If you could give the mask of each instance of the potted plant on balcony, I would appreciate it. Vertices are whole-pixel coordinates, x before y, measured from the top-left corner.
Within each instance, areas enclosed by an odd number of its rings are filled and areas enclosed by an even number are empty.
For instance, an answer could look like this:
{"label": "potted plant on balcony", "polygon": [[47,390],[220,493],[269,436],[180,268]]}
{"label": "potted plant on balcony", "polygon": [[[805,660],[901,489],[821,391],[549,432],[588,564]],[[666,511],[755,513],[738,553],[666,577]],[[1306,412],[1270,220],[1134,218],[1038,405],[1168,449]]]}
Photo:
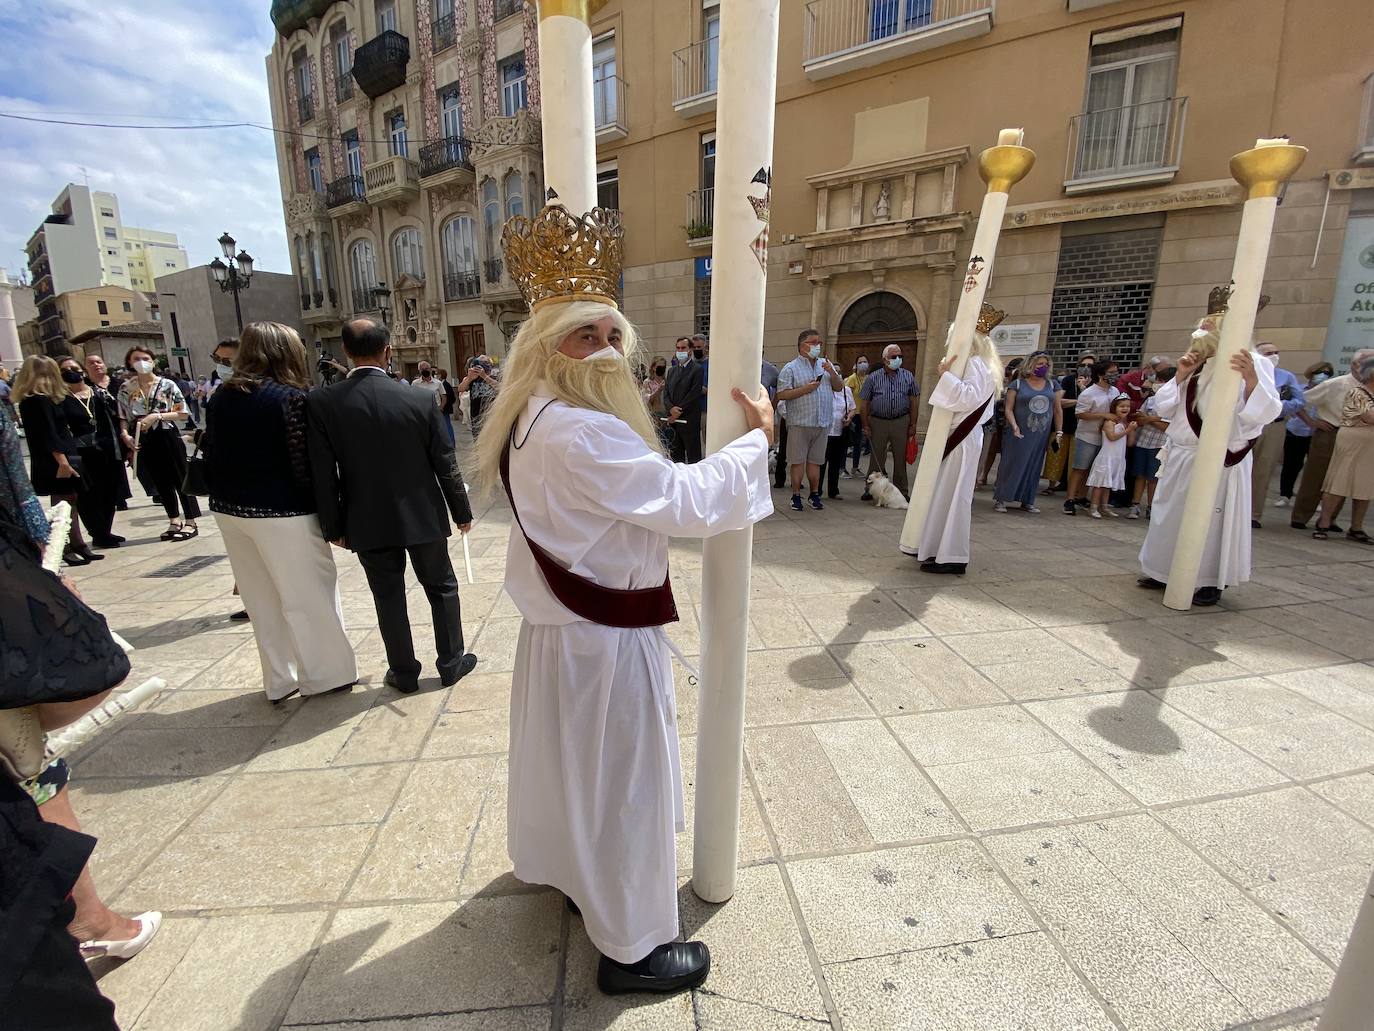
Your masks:
{"label": "potted plant on balcony", "polygon": [[690,224],[685,227],[688,239],[693,240],[711,238],[713,230],[713,223],[710,221],[698,221]]}

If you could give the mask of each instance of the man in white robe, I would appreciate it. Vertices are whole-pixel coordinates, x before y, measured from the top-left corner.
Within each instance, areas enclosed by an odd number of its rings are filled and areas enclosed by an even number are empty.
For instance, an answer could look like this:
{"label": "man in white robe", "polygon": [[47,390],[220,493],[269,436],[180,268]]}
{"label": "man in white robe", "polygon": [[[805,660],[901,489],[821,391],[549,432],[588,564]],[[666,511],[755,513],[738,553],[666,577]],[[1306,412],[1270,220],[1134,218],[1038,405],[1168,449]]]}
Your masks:
{"label": "man in white robe", "polygon": [[929,399],[929,404],[951,411],[950,442],[957,434],[963,437],[944,455],[933,489],[930,507],[918,547],[918,558],[922,560],[921,570],[930,573],[963,575],[970,559],[970,533],[971,511],[983,441],[982,427],[1000,393],[1000,360],[991,339],[984,333],[978,332],[962,378],[950,371],[956,356],[947,356],[939,367],[940,377]]}
{"label": "man in white robe", "polygon": [[[1251,579],[1251,444],[1282,412],[1282,403],[1274,379],[1274,365],[1247,349],[1231,357],[1231,366],[1243,375],[1236,396],[1235,415],[1227,445],[1229,464],[1224,468],[1203,551],[1193,603],[1202,606],[1216,605],[1225,588]],[[1137,583],[1148,589],[1165,588],[1183,516],[1198,446],[1200,426],[1215,370],[1222,315],[1208,315],[1193,334],[1191,350],[1179,359],[1175,378],[1156,389],[1156,414],[1169,422],[1149,528],[1140,555],[1142,574]]]}
{"label": "man in white robe", "polygon": [[[613,306],[578,301],[537,307],[515,341],[501,391],[487,416],[478,448],[478,481],[495,483],[507,443],[508,489],[518,521],[511,526],[505,588],[522,615],[513,679],[509,765],[508,846],[517,878],[562,890],[601,955],[597,981],[603,992],[675,991],[700,985],[710,970],[705,944],[678,941],[675,833],[684,828],[677,725],[669,642],[660,625],[624,625],[604,616],[628,590],[653,598],[667,587],[669,536],[704,537],[745,527],[772,513],[767,461],[773,433],[772,411],[765,390],[755,400],[735,391],[751,430],[697,465],[677,465],[665,458],[631,371],[638,354],[632,328]],[[580,590],[621,592],[580,615],[566,604]],[[532,542],[560,568],[541,566],[528,542]]]}

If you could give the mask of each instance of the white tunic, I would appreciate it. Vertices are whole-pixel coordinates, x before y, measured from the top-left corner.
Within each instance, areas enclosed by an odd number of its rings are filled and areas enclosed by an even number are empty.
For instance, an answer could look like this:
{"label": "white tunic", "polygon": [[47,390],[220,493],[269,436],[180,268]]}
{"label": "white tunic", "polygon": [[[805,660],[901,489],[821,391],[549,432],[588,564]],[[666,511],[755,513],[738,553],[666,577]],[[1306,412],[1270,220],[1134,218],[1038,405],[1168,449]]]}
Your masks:
{"label": "white tunic", "polygon": [[[589,938],[603,954],[619,962],[633,962],[679,934],[674,833],[684,826],[671,662],[666,636],[660,629],[620,629],[584,621],[553,596],[513,520],[504,586],[523,616],[513,678],[509,772],[508,848],[518,879],[556,887],[579,904]],[[598,584],[621,589],[658,587],[666,577],[669,535],[701,538],[747,526],[772,513],[765,435],[755,430],[695,465],[677,465],[651,451],[626,422],[535,395],[517,425],[509,460],[512,493],[526,532],[561,564]]]}
{"label": "white tunic", "polygon": [[[1162,463],[1148,531],[1140,553],[1141,569],[1146,576],[1167,583],[1199,442],[1187,419],[1185,391],[1174,380],[1161,385],[1156,392],[1156,415],[1169,421],[1166,447],[1159,453]],[[1251,470],[1254,456],[1248,454],[1238,464],[1223,470],[1212,520],[1209,524],[1196,586],[1222,588],[1249,581],[1251,570]],[[1227,449],[1236,452],[1282,414],[1282,404],[1274,382],[1273,364],[1257,354],[1252,354],[1259,382],[1247,400],[1243,381],[1237,388],[1236,415]],[[1202,413],[1210,380],[1205,365],[1199,385],[1196,407]]]}
{"label": "white tunic", "polygon": [[994,393],[994,382],[988,367],[980,357],[972,356],[968,361],[963,380],[949,372],[944,373],[929,399],[929,404],[949,410],[952,414],[951,432],[978,407],[984,410],[978,424],[941,464],[935,483],[930,508],[918,549],[918,558],[943,563],[968,563],[970,556],[970,531],[971,509],[983,439],[982,423],[986,421]]}

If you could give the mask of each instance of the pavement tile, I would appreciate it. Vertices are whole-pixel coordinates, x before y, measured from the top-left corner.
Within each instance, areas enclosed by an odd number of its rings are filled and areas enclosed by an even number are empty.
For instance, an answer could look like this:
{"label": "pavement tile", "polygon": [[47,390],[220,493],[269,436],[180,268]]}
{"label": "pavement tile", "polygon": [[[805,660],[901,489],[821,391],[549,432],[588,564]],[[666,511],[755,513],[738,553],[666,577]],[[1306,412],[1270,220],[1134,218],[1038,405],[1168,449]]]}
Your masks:
{"label": "pavement tile", "polygon": [[1027,709],[1132,796],[1150,805],[1286,783],[1285,777],[1182,713],[1165,706],[1151,692],[1135,690],[1123,694],[1028,703]]}
{"label": "pavement tile", "polygon": [[[785,681],[774,679],[750,680],[746,693],[746,725],[751,727],[872,716],[872,710],[860,692],[845,678]],[[696,730],[695,707],[693,703],[691,732]],[[697,688],[689,688],[686,693],[695,701]],[[804,659],[795,664],[800,671],[808,664]]]}
{"label": "pavement tile", "polygon": [[[804,948],[802,937],[777,866],[771,864],[739,870],[736,892],[725,906],[703,902],[684,884],[679,891],[682,938],[703,940],[712,951],[710,993],[791,1016],[824,1021],[827,1015]],[[752,947],[747,943],[768,943],[766,948]]]}
{"label": "pavement tile", "polygon": [[1312,791],[1374,829],[1374,772],[1365,772],[1309,785]]}
{"label": "pavement tile", "polygon": [[714,995],[708,987],[694,992],[694,1008],[698,1031],[737,1031],[746,1027],[750,1031],[817,1031],[830,1026],[829,1022],[809,1017],[799,1017],[755,1004]]}
{"label": "pavement tile", "polygon": [[1038,626],[1046,627],[1103,623],[1126,618],[1128,613],[1102,600],[1083,593],[1074,581],[1056,580],[1028,580],[985,589],[987,593],[1001,603]]}
{"label": "pavement tile", "polygon": [[525,893],[543,890],[541,886],[525,884],[514,877],[507,844],[508,773],[504,757],[495,761],[489,782],[483,795],[479,818],[460,885],[460,891],[463,896]]}
{"label": "pavement tile", "polygon": [[434,724],[422,752],[424,758],[446,758],[507,752],[509,744],[509,709],[487,709],[457,713],[441,712]]}
{"label": "pavement tile", "polygon": [[1090,1031],[1113,1031],[1116,1027],[1052,945],[1045,933],[1033,932],[848,962],[826,967],[825,974],[845,1028],[856,1031],[992,1031]]}
{"label": "pavement tile", "polygon": [[[684,737],[680,741],[685,823],[685,830],[675,836],[678,875],[688,876],[692,870],[695,809],[695,779],[697,755],[697,742],[695,737]],[[739,863],[748,864],[772,858],[772,850],[760,808],[745,774],[742,785],[739,832]]]}
{"label": "pavement tile", "polygon": [[892,597],[931,632],[937,635],[956,634],[1025,628],[1033,625],[1030,621],[996,600],[992,593],[975,585],[958,585],[920,590],[901,590],[890,592]]}
{"label": "pavement tile", "polygon": [[1227,731],[1224,736],[1293,778],[1303,779],[1329,775],[1374,765],[1374,732],[1333,713],[1322,713],[1282,722],[1269,723]]}
{"label": "pavement tile", "polygon": [[116,1004],[115,1017],[121,1028],[134,1029],[139,1018],[172,972],[181,961],[207,923],[205,918],[165,916],[158,933],[138,956],[138,963],[103,958],[90,961],[88,967],[98,983],[101,994]]}
{"label": "pavement tile", "polygon": [[1362,861],[1289,878],[1276,883],[1262,885],[1252,890],[1255,897],[1270,907],[1278,918],[1323,955],[1332,966],[1338,965],[1343,955],[1362,901],[1368,890],[1370,875],[1370,862]]}
{"label": "pavement tile", "polygon": [[182,832],[158,854],[116,899],[121,909],[191,910],[338,901],[376,831],[373,824],[322,827],[247,829],[226,833]]}
{"label": "pavement tile", "polygon": [[1328,604],[1307,603],[1266,609],[1254,613],[1255,617],[1269,623],[1282,631],[1315,643],[1350,659],[1365,660],[1374,659],[1374,635],[1369,634],[1369,621],[1364,617],[1339,610]]}
{"label": "pavement tile", "polygon": [[514,669],[515,654],[521,620],[517,617],[486,619],[476,633],[471,625],[467,626],[468,648],[480,658],[475,672],[482,673],[508,672]]}
{"label": "pavement tile", "polygon": [[411,1018],[282,1025],[283,1031],[409,1031],[544,1031],[550,1026],[551,1016],[549,1007],[512,1007],[469,1012],[459,1012]]}
{"label": "pavement tile", "polygon": [[323,695],[311,698],[285,723],[270,736],[245,768],[247,772],[273,772],[286,770],[327,767],[332,764],[362,720],[366,712],[386,691],[379,686],[375,688],[355,687],[351,693],[336,695]]}
{"label": "pavement tile", "polygon": [[1251,672],[1215,651],[1178,638],[1136,620],[1110,623],[1101,628],[1087,626],[1055,628],[1052,633],[1134,684],[1146,688],[1166,687],[1172,684],[1214,680]]}
{"label": "pavement tile", "polygon": [[1072,646],[1042,629],[1019,629],[1013,630],[969,633],[953,637],[946,643],[968,663],[978,668],[1029,662],[1044,661],[1061,666],[1066,672],[1081,665],[1088,666],[1092,664],[1092,660]]}
{"label": "pavement tile", "polygon": [[274,732],[273,727],[182,727],[158,728],[152,722],[157,716],[149,713],[142,723],[102,733],[111,735],[108,743],[95,739],[100,748],[72,765],[81,777],[200,777],[234,770],[251,758]]}
{"label": "pavement tile", "polygon": [[225,691],[182,688],[167,691],[160,695],[154,705],[129,716],[129,726],[140,724],[146,728],[163,729],[179,728],[280,726],[304,704],[304,700],[297,695],[274,706],[260,690],[237,693]]}
{"label": "pavement tile", "polygon": [[596,987],[596,971],[600,955],[585,933],[581,919],[570,918],[563,999],[563,1031],[697,1031],[694,1016],[694,993],[686,992],[664,998],[640,994],[616,996],[606,996]]}
{"label": "pavement tile", "polygon": [[1350,664],[1271,675],[1270,679],[1328,709],[1339,713],[1367,727],[1374,728],[1374,666],[1361,663]]}
{"label": "pavement tile", "polygon": [[1007,888],[998,871],[975,842],[953,841],[918,846],[788,862],[788,871],[808,929],[822,964],[988,939],[1034,930],[1035,922]]}
{"label": "pavement tile", "polygon": [[817,624],[816,617],[831,610],[833,606],[830,599],[821,604],[799,605],[781,598],[756,599],[750,603],[749,616],[752,642],[751,649],[794,647],[805,645],[820,645],[827,640],[821,625]]}
{"label": "pavement tile", "polygon": [[865,720],[812,726],[812,730],[875,842],[892,842],[961,833],[963,827],[889,732],[879,721]]}
{"label": "pavement tile", "polygon": [[1112,784],[1102,773],[1072,752],[1064,751],[1012,756],[926,767],[927,773],[966,823],[975,830],[1018,827],[1034,823],[1081,818],[1136,808],[1136,803]]}
{"label": "pavement tile", "polygon": [[923,640],[834,646],[831,652],[858,689],[880,715],[887,715],[1006,702],[1006,696],[944,643],[929,637]]}
{"label": "pavement tile", "polygon": [[487,709],[509,709],[512,678],[509,674],[486,673],[482,674],[473,673],[464,678],[445,696],[444,711],[453,712],[463,712]]}
{"label": "pavement tile", "polygon": [[275,772],[270,774],[245,774],[234,778],[209,807],[187,829],[194,833],[224,833],[248,826],[256,829],[318,827],[354,824],[377,824],[387,815],[410,768],[406,763],[393,763],[354,770],[330,769]]}
{"label": "pavement tile", "polygon": [[1129,1028],[1174,1031],[1184,1028],[1219,1028],[1277,1014],[1320,1000],[1329,986],[1330,969],[1147,814],[1066,827],[1048,828],[991,838],[986,844],[1003,869],[1045,921],[1070,957]]}
{"label": "pavement tile", "polygon": [[431,1014],[449,1011],[546,1004],[552,996],[558,971],[562,900],[557,893],[545,892],[535,895],[471,899],[459,905],[447,902],[340,910],[336,913],[285,1018],[287,1023],[311,1023]]}
{"label": "pavement tile", "polygon": [[784,855],[873,845],[873,840],[862,817],[811,726],[798,726],[747,731],[745,749],[762,798],[765,812]]}
{"label": "pavement tile", "polygon": [[[426,899],[457,898],[463,865],[496,761],[488,758],[442,760],[403,766],[410,773],[379,831],[375,842],[349,892],[349,900]],[[363,770],[337,771],[353,778]]]}
{"label": "pavement tile", "polygon": [[847,644],[868,641],[908,639],[930,636],[925,627],[887,593],[874,589],[865,593],[840,594],[816,600],[811,604],[803,606],[805,617],[820,639],[829,644]]}
{"label": "pavement tile", "polygon": [[1326,714],[1321,706],[1265,677],[1249,677],[1216,682],[1177,686],[1152,692],[1168,705],[1183,712],[1210,729],[1222,731],[1273,723],[1281,723],[1302,717]]}
{"label": "pavement tile", "polygon": [[1063,743],[1018,706],[1003,706],[895,717],[890,722],[895,732],[922,766],[929,767],[1012,756],[1035,755],[1063,750]]}
{"label": "pavement tile", "polygon": [[367,711],[333,761],[339,766],[413,759],[418,756],[448,695],[447,691],[430,689],[407,696],[388,691]]}
{"label": "pavement tile", "polygon": [[319,911],[284,914],[218,916],[207,920],[178,963],[145,1008],[131,1031],[257,1031],[272,1031],[280,1026],[282,1012],[290,999],[295,982],[326,916]]}

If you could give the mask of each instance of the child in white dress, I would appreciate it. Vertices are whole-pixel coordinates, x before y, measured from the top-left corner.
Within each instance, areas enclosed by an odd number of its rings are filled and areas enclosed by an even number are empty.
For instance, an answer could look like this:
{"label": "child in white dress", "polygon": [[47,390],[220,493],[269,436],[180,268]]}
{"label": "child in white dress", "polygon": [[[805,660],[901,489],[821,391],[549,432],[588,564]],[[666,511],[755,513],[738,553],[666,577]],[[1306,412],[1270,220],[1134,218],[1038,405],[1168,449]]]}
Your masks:
{"label": "child in white dress", "polygon": [[[1124,489],[1128,435],[1132,432],[1128,425],[1130,413],[1130,399],[1122,395],[1111,404],[1110,417],[1102,422],[1103,443],[1093,463],[1087,481],[1087,486],[1091,488],[1091,518],[1101,519],[1110,492]],[[1107,508],[1107,513],[1115,518],[1119,514]]]}

